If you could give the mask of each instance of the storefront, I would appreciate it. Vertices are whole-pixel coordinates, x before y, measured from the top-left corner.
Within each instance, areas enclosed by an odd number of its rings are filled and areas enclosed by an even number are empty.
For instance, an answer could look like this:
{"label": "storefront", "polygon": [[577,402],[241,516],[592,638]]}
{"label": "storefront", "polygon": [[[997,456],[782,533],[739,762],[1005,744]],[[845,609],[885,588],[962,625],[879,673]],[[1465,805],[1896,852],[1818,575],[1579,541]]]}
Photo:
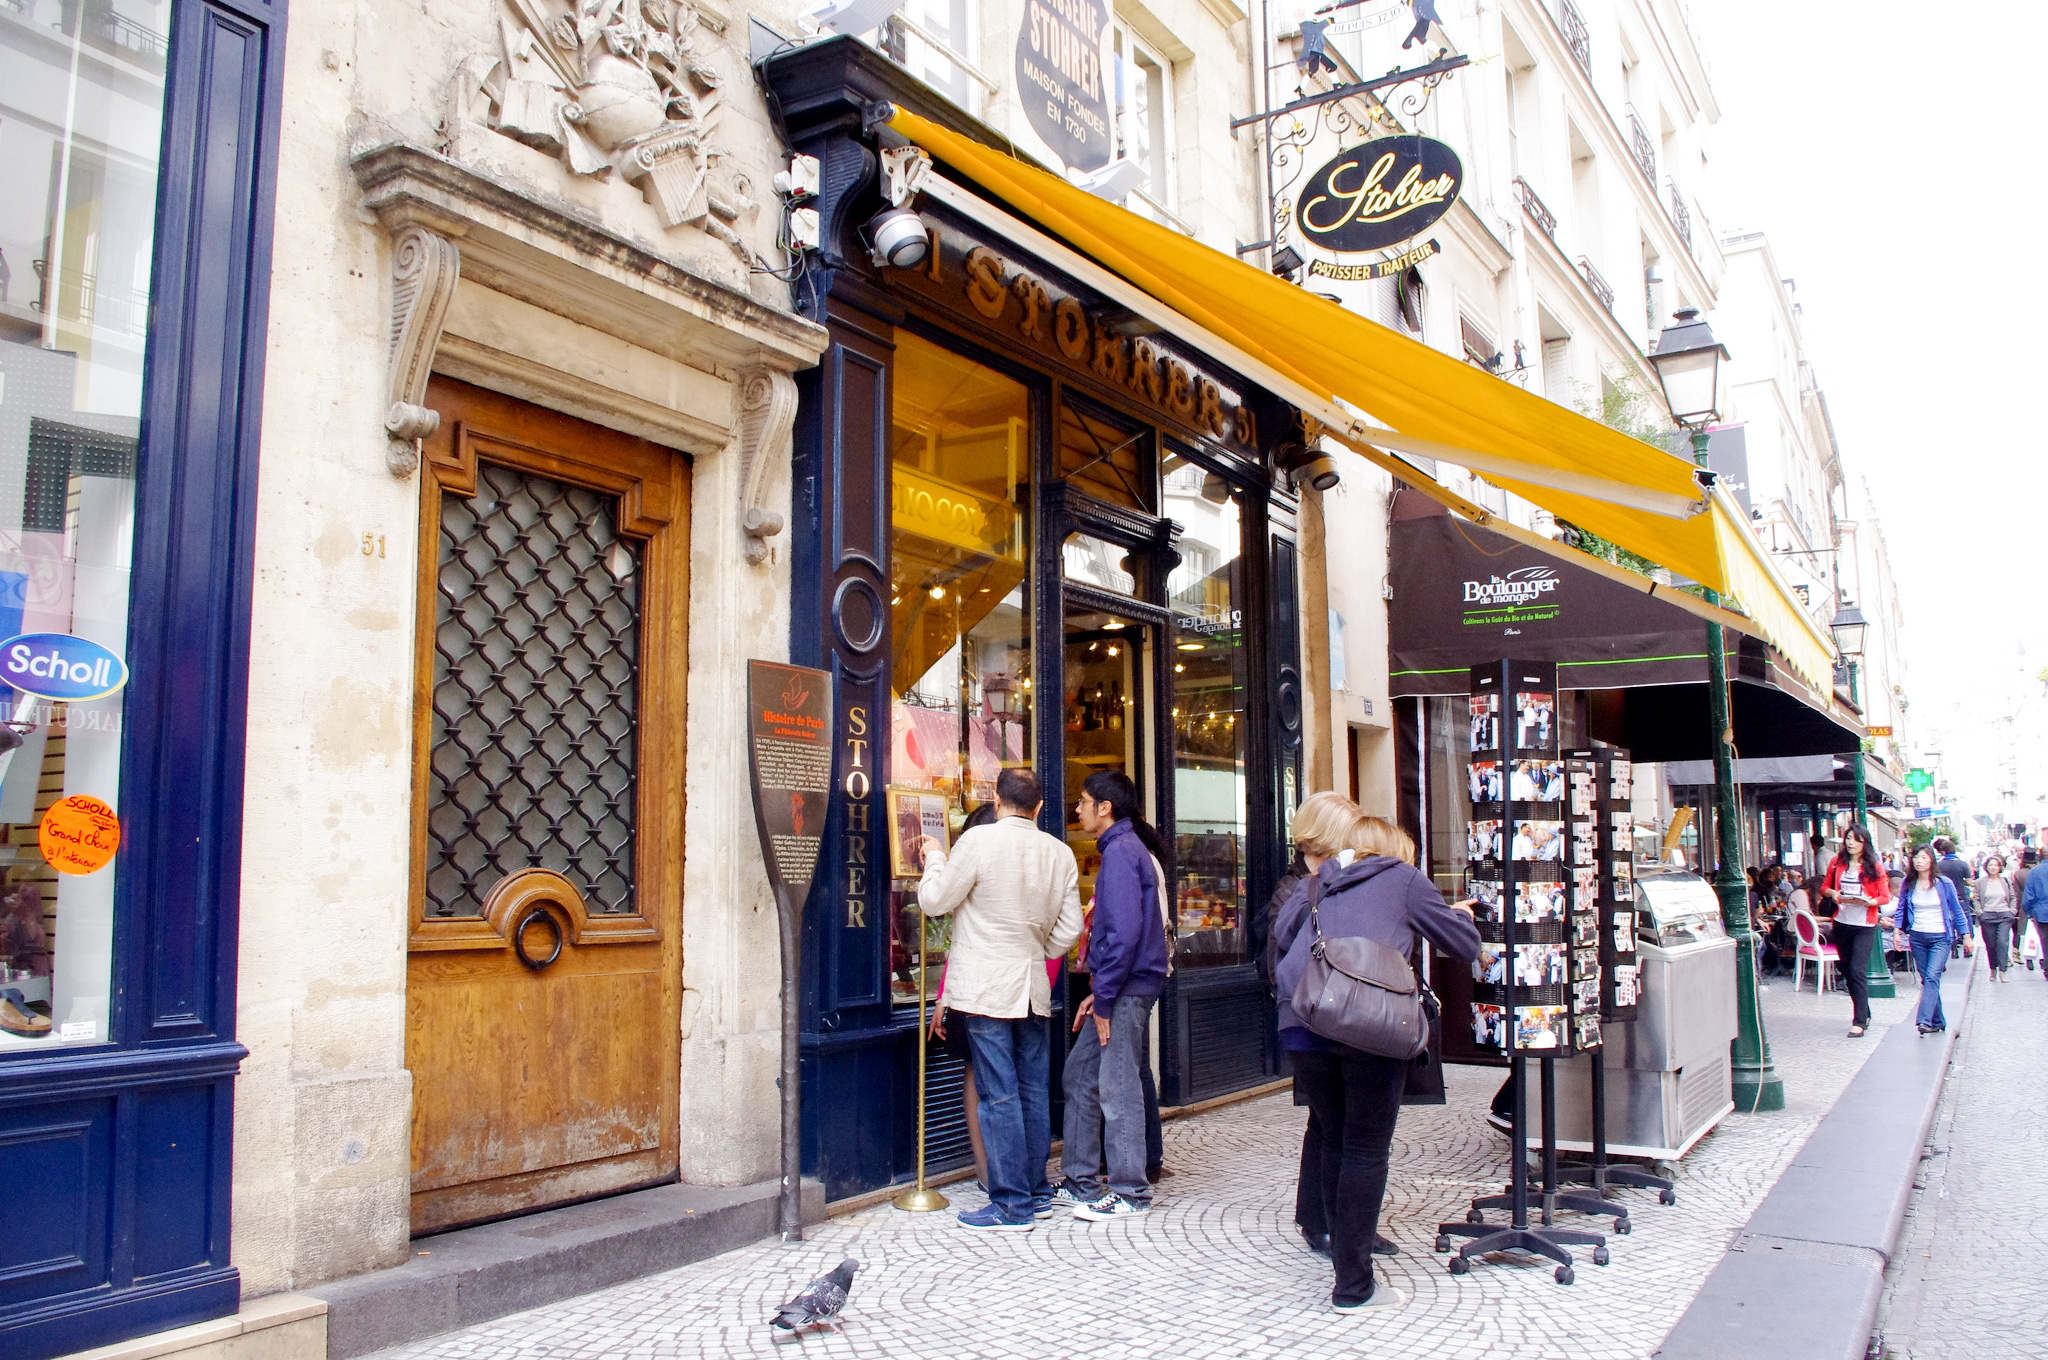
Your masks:
{"label": "storefront", "polygon": [[0,631],[8,642],[0,801],[6,881],[0,911],[0,1168],[10,1228],[0,1255],[0,1357],[52,1355],[235,1311],[241,1283],[229,1255],[230,1162],[236,1077],[246,1052],[236,1041],[235,989],[254,500],[284,7],[250,0],[87,6],[29,1],[0,9],[0,449]]}
{"label": "storefront", "polygon": [[[1607,744],[1628,751],[1636,770],[1633,819],[1640,848],[1657,851],[1662,833],[1676,823],[1675,847],[1698,870],[1701,845],[1714,845],[1705,627],[1689,595],[1622,584],[1451,515],[1415,490],[1398,491],[1393,506],[1390,637],[1401,817],[1425,854],[1424,866],[1448,897],[1464,893],[1470,819],[1468,669],[1506,652],[1558,666],[1557,722],[1563,750]],[[1804,686],[1766,643],[1730,633],[1728,664],[1738,783],[1744,767],[1809,770],[1832,764],[1861,737],[1852,715]],[[1433,980],[1449,1010],[1466,1002],[1470,981],[1453,968]],[[1484,1062],[1458,1030],[1446,1028],[1446,1057]],[[1841,785],[1853,805],[1853,784]]]}
{"label": "storefront", "polygon": [[[1074,846],[1088,898],[1094,845],[1070,819],[1081,781],[1099,769],[1133,778],[1168,844],[1179,946],[1155,1049],[1163,1104],[1174,1106],[1253,1086],[1277,1073],[1268,1002],[1249,957],[1250,915],[1284,870],[1284,827],[1301,779],[1295,500],[1274,451],[1299,429],[1288,407],[1129,314],[1013,239],[925,197],[916,208],[930,248],[914,268],[875,268],[858,241],[880,199],[874,106],[895,102],[988,145],[993,137],[859,42],[833,39],[763,63],[793,148],[822,162],[824,245],[796,290],[832,334],[821,367],[800,379],[793,514],[792,659],[834,672],[841,748],[824,855],[806,915],[804,1026],[805,1165],[837,1200],[911,1173],[916,1107],[916,834],[941,824],[954,835],[1008,765],[1032,765],[1046,782],[1044,826]],[[964,1155],[955,1066],[933,1056],[932,1162],[953,1165]],[[945,936],[933,926],[934,982]]]}

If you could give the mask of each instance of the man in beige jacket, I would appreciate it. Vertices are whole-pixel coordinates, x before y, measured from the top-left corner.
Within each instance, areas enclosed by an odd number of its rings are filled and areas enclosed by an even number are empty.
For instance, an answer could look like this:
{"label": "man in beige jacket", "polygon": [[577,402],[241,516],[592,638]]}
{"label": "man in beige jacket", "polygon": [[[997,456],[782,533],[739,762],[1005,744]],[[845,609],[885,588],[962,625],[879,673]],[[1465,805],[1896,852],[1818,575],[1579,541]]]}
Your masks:
{"label": "man in beige jacket", "polygon": [[1052,1212],[1052,1191],[1046,1171],[1051,1139],[1049,1112],[1049,959],[1058,959],[1078,940],[1083,925],[1075,857],[1063,841],[1038,829],[1035,821],[1043,803],[1041,780],[1029,769],[1005,769],[997,779],[996,822],[962,833],[949,859],[935,838],[926,838],[919,904],[926,916],[955,916],[945,984],[946,1007],[965,1024],[973,1057],[980,1123],[987,1154],[989,1206],[959,1215],[963,1227],[1024,1232]]}

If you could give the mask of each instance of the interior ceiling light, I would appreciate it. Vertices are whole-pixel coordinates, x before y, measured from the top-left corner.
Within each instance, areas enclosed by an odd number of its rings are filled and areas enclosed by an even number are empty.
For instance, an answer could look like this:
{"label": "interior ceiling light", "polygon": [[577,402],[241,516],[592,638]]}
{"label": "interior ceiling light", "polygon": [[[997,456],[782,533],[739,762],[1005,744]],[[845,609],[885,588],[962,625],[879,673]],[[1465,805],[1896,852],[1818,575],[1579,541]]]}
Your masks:
{"label": "interior ceiling light", "polygon": [[930,598],[937,600],[942,600],[945,595],[945,590],[943,585],[935,585],[930,588],[929,593]]}
{"label": "interior ceiling light", "polygon": [[1179,650],[1192,652],[1203,650],[1204,644],[1197,642],[1184,642],[1177,645]]}

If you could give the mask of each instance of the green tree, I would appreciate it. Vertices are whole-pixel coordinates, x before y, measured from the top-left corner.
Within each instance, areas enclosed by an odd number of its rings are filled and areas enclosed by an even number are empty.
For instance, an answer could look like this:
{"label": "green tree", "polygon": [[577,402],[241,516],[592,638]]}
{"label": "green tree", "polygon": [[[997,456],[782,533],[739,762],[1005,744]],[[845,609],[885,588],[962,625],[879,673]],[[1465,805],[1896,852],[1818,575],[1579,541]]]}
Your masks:
{"label": "green tree", "polygon": [[[1670,430],[1662,405],[1633,375],[1624,374],[1618,379],[1602,380],[1598,401],[1581,402],[1578,407],[1581,413],[1619,432],[1664,451],[1670,451]],[[1656,577],[1661,565],[1575,524],[1560,520],[1560,524],[1570,530],[1574,544],[1586,553],[1646,577]]]}

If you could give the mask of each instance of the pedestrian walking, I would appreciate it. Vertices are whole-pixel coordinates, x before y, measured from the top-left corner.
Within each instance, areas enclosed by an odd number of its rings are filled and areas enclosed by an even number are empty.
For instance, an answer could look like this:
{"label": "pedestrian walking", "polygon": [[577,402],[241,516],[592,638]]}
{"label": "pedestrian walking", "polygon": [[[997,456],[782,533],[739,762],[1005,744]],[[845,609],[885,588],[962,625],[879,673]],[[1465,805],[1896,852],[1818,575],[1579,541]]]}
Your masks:
{"label": "pedestrian walking", "polygon": [[996,821],[961,833],[949,858],[937,838],[923,838],[925,870],[918,897],[926,916],[954,915],[947,970],[947,1008],[965,1023],[975,1070],[991,1203],[958,1216],[963,1227],[986,1230],[1029,1231],[1036,1218],[1051,1215],[1049,1088],[1050,987],[1045,964],[1071,947],[1082,931],[1077,862],[1065,842],[1038,829],[1036,819],[1043,806],[1042,784],[1030,769],[1010,768],[998,777]]}
{"label": "pedestrian walking", "polygon": [[1907,933],[1915,967],[1921,978],[1921,992],[1916,1019],[1921,1035],[1946,1029],[1939,987],[1952,951],[1959,943],[1967,952],[1974,953],[1974,942],[1968,918],[1950,880],[1940,867],[1940,856],[1932,846],[1924,846],[1914,852],[1908,877],[1900,896],[1894,920],[1895,927]]}
{"label": "pedestrian walking", "polygon": [[1852,1001],[1852,1023],[1847,1037],[1863,1037],[1871,1021],[1867,973],[1870,956],[1886,905],[1893,899],[1890,880],[1876,854],[1866,824],[1854,823],[1842,833],[1842,847],[1829,865],[1819,890],[1822,903],[1834,909],[1831,939],[1838,954],[1841,976]]}
{"label": "pedestrian walking", "polygon": [[[1938,862],[1939,870],[1950,882],[1962,907],[1973,935],[1977,924],[1977,909],[1971,890],[1972,875],[1969,863],[1957,853],[1954,842],[1949,837],[1936,837],[1932,844],[1939,857]],[[1951,958],[1960,947],[1958,940],[1952,948]]]}
{"label": "pedestrian walking", "polygon": [[[1364,1053],[1317,1036],[1295,1013],[1290,1002],[1305,970],[1318,932],[1324,937],[1363,936],[1411,956],[1421,938],[1429,940],[1457,966],[1477,959],[1479,939],[1470,904],[1447,905],[1435,886],[1409,862],[1386,854],[1325,858],[1319,854],[1310,861],[1317,875],[1297,890],[1274,927],[1280,1030],[1298,1084],[1304,1085],[1323,1140],[1322,1181],[1324,1217],[1330,1228],[1334,1276],[1332,1304],[1340,1313],[1403,1305],[1402,1291],[1376,1282],[1371,1254],[1386,1185],[1390,1149],[1410,1061]],[[1310,894],[1316,894],[1317,929],[1309,929]]]}
{"label": "pedestrian walking", "polygon": [[1980,929],[1984,940],[1991,979],[1996,982],[2009,981],[2018,899],[2010,877],[2006,874],[2004,856],[1994,853],[1985,858],[1982,872],[1973,885]]}
{"label": "pedestrian walking", "polygon": [[1090,1222],[1142,1216],[1150,1208],[1151,1188],[1147,1175],[1146,1113],[1141,1072],[1148,1065],[1151,1014],[1170,972],[1160,836],[1142,817],[1136,785],[1122,772],[1103,770],[1088,776],[1075,809],[1082,832],[1095,836],[1101,863],[1097,873],[1088,949],[1092,993],[1075,1011],[1076,1036],[1064,1066],[1063,1187],[1074,1200],[1076,1217]]}
{"label": "pedestrian walking", "polygon": [[2048,981],[2048,869],[2041,868],[2038,862],[2027,876],[2021,895],[2021,915],[2032,923],[2040,948],[2041,976]]}

